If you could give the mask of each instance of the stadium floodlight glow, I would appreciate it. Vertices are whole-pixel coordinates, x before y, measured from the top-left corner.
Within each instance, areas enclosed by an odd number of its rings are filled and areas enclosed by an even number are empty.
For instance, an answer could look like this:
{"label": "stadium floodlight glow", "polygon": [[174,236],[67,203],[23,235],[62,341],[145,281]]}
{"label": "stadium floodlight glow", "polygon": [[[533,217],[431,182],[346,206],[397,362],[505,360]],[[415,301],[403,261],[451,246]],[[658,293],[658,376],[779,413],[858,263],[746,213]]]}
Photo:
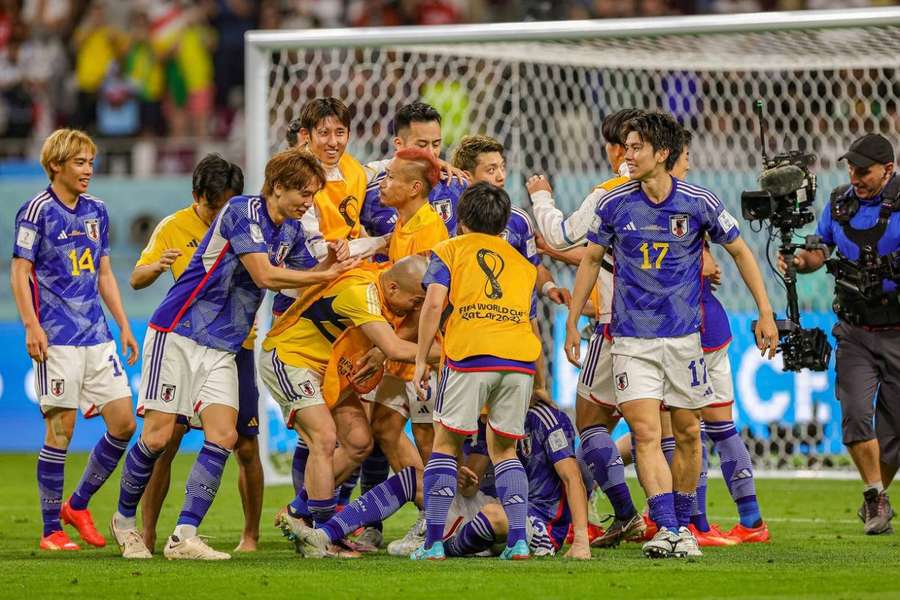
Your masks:
{"label": "stadium floodlight glow", "polygon": [[[591,21],[512,23],[451,26],[280,31],[251,31],[246,34],[245,170],[248,190],[259,191],[267,158],[284,146],[285,129],[307,99],[325,95],[339,96],[354,112],[349,151],[365,162],[391,153],[389,122],[398,106],[422,98],[442,112],[445,153],[465,133],[486,133],[506,145],[507,187],[517,204],[527,204],[522,178],[533,172],[546,172],[552,179],[558,206],[569,213],[593,187],[608,176],[599,127],[605,113],[627,107],[669,110],[693,132],[690,179],[718,193],[732,214],[739,214],[739,191],[754,188],[760,167],[752,102],[763,97],[772,120],[772,145],[816,154],[820,190],[832,189],[846,174],[836,161],[861,130],[877,130],[891,138],[900,135],[895,77],[900,60],[900,7]],[[727,285],[739,276],[730,261],[721,261],[725,283],[717,294],[730,312],[748,312],[755,306],[740,285]],[[829,313],[832,282],[826,275],[805,280],[800,309]],[[820,447],[822,427],[793,427],[816,435],[795,440],[789,435],[762,459],[762,467],[787,463],[788,446]],[[762,261],[766,241],[749,235],[744,238]],[[287,482],[266,458],[267,482]],[[571,272],[560,268],[553,274],[562,284],[571,281]],[[262,415],[261,447],[267,451],[266,415]],[[776,298],[777,284],[769,278],[769,295]]]}

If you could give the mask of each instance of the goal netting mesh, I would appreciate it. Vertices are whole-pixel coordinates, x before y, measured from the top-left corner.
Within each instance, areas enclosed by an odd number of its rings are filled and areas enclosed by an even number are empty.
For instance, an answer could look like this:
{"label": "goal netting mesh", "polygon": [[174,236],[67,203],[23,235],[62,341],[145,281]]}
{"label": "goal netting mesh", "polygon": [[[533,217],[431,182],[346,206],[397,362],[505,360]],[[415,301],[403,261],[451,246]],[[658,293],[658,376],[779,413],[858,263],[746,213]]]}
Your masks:
{"label": "goal netting mesh", "polygon": [[[898,140],[900,83],[900,26],[890,26],[693,34],[687,19],[682,34],[660,35],[492,42],[490,25],[478,42],[366,45],[366,35],[343,41],[339,47],[303,47],[303,32],[297,32],[296,41],[265,50],[265,105],[247,118],[248,128],[263,128],[268,154],[283,148],[287,126],[309,98],[334,95],[350,106],[353,114],[350,152],[364,162],[391,155],[391,117],[400,106],[420,98],[436,107],[443,116],[444,155],[449,156],[456,142],[467,133],[489,134],[504,143],[509,170],[507,187],[515,203],[530,208],[522,181],[534,171],[550,175],[559,207],[568,214],[595,185],[611,176],[599,130],[604,116],[623,107],[667,110],[694,133],[689,180],[715,190],[734,215],[740,215],[739,192],[755,188],[760,165],[759,131],[752,106],[762,98],[769,116],[770,153],[783,149],[811,151],[818,155],[819,192],[815,207],[818,215],[830,190],[847,176],[838,159],[854,138],[873,130]],[[833,397],[833,375],[789,375],[747,359],[743,351],[751,342],[747,331],[736,331],[731,357],[735,371],[738,421],[760,469],[816,469],[849,465],[841,447],[839,411]],[[733,317],[733,324],[746,330],[755,306],[727,254],[714,251],[723,269],[723,283],[717,294]],[[832,280],[823,271],[800,279],[800,304],[810,324],[831,325]],[[566,406],[574,400],[572,376],[561,363],[553,332],[560,316],[545,304],[542,319],[545,347],[559,402]],[[759,258],[775,309],[783,315],[785,294],[765,264],[767,234],[754,232],[742,221],[744,236]],[[296,437],[270,422],[270,451],[290,452]],[[559,281],[570,285],[574,270],[544,259]]]}

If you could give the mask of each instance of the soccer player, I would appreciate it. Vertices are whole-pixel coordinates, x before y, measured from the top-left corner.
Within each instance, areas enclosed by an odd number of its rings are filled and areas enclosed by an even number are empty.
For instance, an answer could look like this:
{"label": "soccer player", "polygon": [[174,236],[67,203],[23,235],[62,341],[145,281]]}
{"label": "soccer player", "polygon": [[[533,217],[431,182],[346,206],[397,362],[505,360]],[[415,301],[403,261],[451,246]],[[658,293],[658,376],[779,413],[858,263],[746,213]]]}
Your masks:
{"label": "soccer player", "polygon": [[[727,247],[759,309],[760,317],[756,330],[757,346],[772,358],[779,339],[762,279],[751,251],[739,236],[737,224],[712,192],[676,180],[669,174],[683,147],[682,129],[671,116],[656,112],[635,117],[624,125],[626,157],[631,182],[621,186],[600,201],[591,231],[586,256],[579,267],[567,324],[566,353],[570,361],[579,366],[580,342],[577,322],[608,247],[614,252],[616,268],[611,326],[614,385],[617,405],[630,426],[635,442],[637,471],[648,500],[651,518],[660,526],[656,536],[643,547],[647,557],[700,555],[699,546],[688,528],[701,466],[700,422],[699,409],[713,402],[715,397],[705,368],[700,339],[700,271],[704,235]],[[663,400],[670,409],[676,445],[671,471],[661,450],[659,409]]]}
{"label": "soccer player", "polygon": [[[581,437],[580,456],[588,467],[596,484],[607,496],[613,508],[614,520],[602,535],[591,542],[597,547],[615,546],[623,539],[640,539],[644,528],[643,520],[635,507],[625,480],[625,471],[621,456],[610,434],[621,418],[616,406],[612,374],[611,339],[605,334],[611,317],[613,258],[605,254],[592,296],[597,325],[590,339],[586,358],[579,377],[576,400],[576,423]],[[538,226],[550,247],[560,248],[583,243],[598,203],[613,190],[628,182],[622,126],[629,120],[644,113],[638,109],[624,109],[604,117],[602,128],[606,154],[611,167],[618,175],[598,185],[584,200],[578,210],[567,218],[555,207],[549,182],[542,176],[531,177],[527,185]],[[570,262],[577,266],[583,254],[583,249],[569,250],[573,256]]]}
{"label": "soccer player", "polygon": [[[178,414],[189,419],[198,413],[206,439],[187,481],[185,501],[174,531],[165,545],[164,554],[169,559],[222,560],[231,556],[210,548],[197,534],[198,527],[214,499],[226,461],[237,439],[238,383],[235,355],[249,334],[265,289],[297,288],[309,284],[329,281],[354,264],[347,261],[346,244],[333,244],[328,258],[317,265],[309,254],[299,219],[312,205],[314,196],[324,184],[325,174],[312,154],[292,149],[274,155],[267,164],[262,195],[233,197],[217,215],[186,269],[151,317],[144,345],[142,379],[138,412],[144,414],[144,427],[139,440],[129,451],[123,471],[118,506],[109,526],[125,558],[150,558],[150,553],[136,527],[135,512],[154,465],[174,434]],[[308,272],[281,268],[288,259],[311,266]]]}
{"label": "soccer player", "polygon": [[[101,306],[101,298],[120,328],[120,342],[130,366],[137,360],[137,346],[125,313],[109,258],[109,217],[103,202],[87,194],[97,148],[92,140],[82,131],[63,129],[53,132],[42,145],[40,161],[50,181],[47,188],[20,207],[15,220],[16,231],[11,268],[11,289],[25,330],[26,350],[33,361],[36,393],[45,423],[45,439],[36,464],[43,528],[39,548],[51,551],[79,550],[63,529],[62,522],[74,526],[85,543],[103,548],[106,539],[97,531],[88,508],[89,500],[115,469],[135,429],[130,388]],[[66,452],[73,434],[77,408],[87,417],[102,416],[108,430],[94,447],[79,484],[67,502],[62,501]]]}
{"label": "soccer player", "polygon": [[[358,395],[350,386],[338,393],[329,386],[328,373],[329,364],[345,340],[357,346],[360,354],[375,345],[390,359],[411,363],[415,355],[415,343],[399,339],[388,321],[414,312],[425,297],[420,284],[426,268],[423,257],[409,257],[389,267],[370,263],[346,273],[327,286],[318,286],[302,293],[299,298],[276,322],[264,342],[259,364],[262,379],[283,409],[286,424],[297,430],[309,449],[303,490],[289,506],[283,521],[310,517],[316,525],[326,522],[335,513],[334,488],[355,470],[370,451],[372,443],[367,414]],[[344,369],[339,360],[336,371]],[[434,353],[432,359],[437,360],[440,354]]]}
{"label": "soccer player", "polygon": [[[239,167],[216,154],[209,154],[198,163],[194,170],[192,180],[193,204],[176,212],[159,222],[136,264],[131,277],[131,284],[134,289],[142,289],[150,285],[168,270],[176,281],[186,269],[192,256],[220,210],[231,197],[243,194],[243,173]],[[253,351],[255,334],[250,335],[235,355],[238,374],[238,435],[235,451],[239,469],[238,484],[245,516],[244,527],[237,551],[253,551],[257,547],[262,501],[263,473],[259,455],[258,436],[258,395]],[[156,463],[142,500],[142,521],[144,541],[148,549],[155,551],[156,525],[161,507],[169,488],[171,463],[190,424],[186,419],[179,419],[179,424],[163,454]]]}
{"label": "soccer player", "polygon": [[508,221],[511,205],[505,191],[482,182],[468,188],[459,201],[460,235],[435,246],[424,284],[428,287],[420,318],[414,382],[422,398],[428,393],[429,379],[427,355],[436,335],[447,300],[452,308],[446,322],[444,352],[446,357],[434,409],[435,443],[424,473],[424,499],[426,515],[426,542],[410,558],[436,560],[444,557],[442,538],[447,512],[455,494],[457,476],[457,457],[465,436],[475,433],[481,408],[488,406],[488,450],[495,467],[497,493],[509,521],[507,546],[500,556],[504,559],[528,559],[529,549],[525,538],[528,483],[524,468],[516,455],[516,441],[524,437],[524,423],[531,396],[535,361],[540,353],[540,342],[528,322],[534,313],[536,268],[500,237]]}
{"label": "soccer player", "polygon": [[[422,102],[415,102],[399,108],[394,119],[394,137],[393,142],[395,150],[401,150],[405,148],[419,148],[431,152],[435,159],[439,160],[442,145],[441,128],[441,116],[433,107]],[[390,159],[367,164],[366,168],[370,175],[360,219],[371,236],[385,236],[393,231],[397,216],[394,209],[383,204],[380,199],[380,182],[385,175],[384,168]],[[457,228],[457,203],[466,186],[465,181],[457,177],[450,176],[441,179],[429,194],[429,202],[444,222],[450,235],[455,235]]]}
{"label": "soccer player", "polygon": [[[529,548],[536,556],[553,554],[561,548],[571,522],[578,533],[565,557],[589,560],[591,556],[587,538],[587,499],[581,474],[574,455],[574,429],[566,414],[537,400],[532,403],[525,420],[525,437],[518,441],[517,453],[529,476],[527,536]],[[510,526],[506,514],[496,499],[496,490],[489,479],[481,476],[489,460],[476,460],[487,454],[485,422],[478,422],[477,444],[466,444],[466,464],[459,469],[458,492],[451,506],[444,532],[446,556],[470,556],[490,552],[497,543],[505,544]],[[422,491],[408,467],[356,500],[343,511],[316,530],[302,525],[285,529],[285,533],[295,542],[298,552],[308,557],[319,558],[332,555],[328,546],[372,517],[386,518]]]}

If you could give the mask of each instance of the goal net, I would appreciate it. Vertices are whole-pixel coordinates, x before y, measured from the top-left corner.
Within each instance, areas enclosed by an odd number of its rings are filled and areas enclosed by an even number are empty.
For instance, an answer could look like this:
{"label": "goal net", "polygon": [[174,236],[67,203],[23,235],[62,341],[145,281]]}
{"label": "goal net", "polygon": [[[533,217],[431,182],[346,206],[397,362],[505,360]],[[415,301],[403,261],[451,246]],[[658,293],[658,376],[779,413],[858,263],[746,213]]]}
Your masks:
{"label": "goal net", "polygon": [[[694,133],[689,180],[714,190],[734,215],[740,215],[740,191],[757,189],[756,177],[761,167],[759,129],[752,108],[757,98],[765,101],[771,153],[792,148],[817,154],[819,192],[815,207],[818,215],[831,189],[847,177],[837,159],[856,137],[873,130],[898,140],[900,83],[900,8],[874,9],[587,22],[538,23],[426,28],[253,32],[248,35],[246,134],[249,189],[258,189],[267,157],[283,147],[287,126],[308,99],[332,95],[346,102],[353,114],[349,151],[363,162],[388,157],[392,151],[391,117],[401,105],[420,99],[430,103],[442,113],[445,157],[464,134],[487,133],[504,143],[508,167],[507,188],[515,203],[529,209],[523,178],[538,171],[550,176],[559,208],[570,213],[593,186],[611,176],[599,130],[603,116],[625,107],[667,110]],[[729,311],[735,336],[729,352],[735,376],[735,417],[759,469],[840,473],[850,465],[841,443],[839,407],[834,398],[833,372],[789,374],[759,359],[748,328],[756,308],[726,252],[714,250],[724,274],[717,294]],[[561,406],[573,405],[576,373],[564,360],[560,335],[565,313],[545,303],[541,321],[553,392]],[[832,280],[823,271],[800,278],[799,293],[804,325],[831,329]],[[773,306],[784,315],[785,293],[766,265],[768,235],[741,221],[744,239],[752,247],[763,269]],[[265,443],[271,457],[292,451],[296,436],[282,427],[278,411],[268,406]],[[570,285],[574,270],[544,259],[560,283]]]}

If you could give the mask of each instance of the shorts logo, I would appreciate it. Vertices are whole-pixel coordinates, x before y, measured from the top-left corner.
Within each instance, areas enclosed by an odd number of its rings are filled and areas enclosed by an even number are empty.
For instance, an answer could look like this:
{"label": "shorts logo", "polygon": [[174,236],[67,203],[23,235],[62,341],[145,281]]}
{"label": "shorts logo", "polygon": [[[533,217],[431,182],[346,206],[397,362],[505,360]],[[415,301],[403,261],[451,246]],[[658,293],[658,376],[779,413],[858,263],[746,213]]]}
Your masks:
{"label": "shorts logo", "polygon": [[86,236],[93,241],[99,241],[100,237],[100,224],[99,219],[86,219],[84,222]]}
{"label": "shorts logo", "polygon": [[444,222],[449,222],[452,216],[452,204],[450,199],[440,199],[431,203],[436,212],[439,214]]}
{"label": "shorts logo", "polygon": [[519,441],[519,449],[523,457],[527,457],[531,456],[532,450],[532,439],[530,435],[528,435]]}
{"label": "shorts logo", "polygon": [[289,251],[290,251],[291,245],[289,242],[281,242],[275,254],[274,265],[282,265]]}
{"label": "shorts logo", "polygon": [[316,391],[315,387],[309,379],[299,384],[299,390],[300,394],[304,396],[309,397],[315,396]]}
{"label": "shorts logo", "polygon": [[615,385],[617,390],[621,391],[625,390],[628,386],[629,382],[628,381],[627,373],[623,372],[624,373],[619,373],[615,375]]}
{"label": "shorts logo", "polygon": [[56,397],[60,397],[64,394],[65,388],[65,383],[64,379],[52,379],[51,381],[50,390],[51,394]]}
{"label": "shorts logo", "polygon": [[160,398],[165,402],[170,402],[174,400],[176,391],[176,385],[167,384],[163,384],[161,387]]}
{"label": "shorts logo", "polygon": [[476,257],[477,263],[486,276],[486,282],[484,288],[484,292],[487,298],[495,300],[502,298],[503,292],[498,279],[505,267],[505,263],[502,257],[494,251],[482,248],[478,250]]}
{"label": "shorts logo", "polygon": [[688,215],[684,214],[671,215],[669,220],[670,226],[670,233],[677,238],[681,238],[689,233],[689,222]]}
{"label": "shorts logo", "polygon": [[359,203],[356,197],[351,195],[343,199],[338,206],[338,210],[342,217],[345,223],[348,227],[352,227],[357,223],[359,212],[358,205]]}

